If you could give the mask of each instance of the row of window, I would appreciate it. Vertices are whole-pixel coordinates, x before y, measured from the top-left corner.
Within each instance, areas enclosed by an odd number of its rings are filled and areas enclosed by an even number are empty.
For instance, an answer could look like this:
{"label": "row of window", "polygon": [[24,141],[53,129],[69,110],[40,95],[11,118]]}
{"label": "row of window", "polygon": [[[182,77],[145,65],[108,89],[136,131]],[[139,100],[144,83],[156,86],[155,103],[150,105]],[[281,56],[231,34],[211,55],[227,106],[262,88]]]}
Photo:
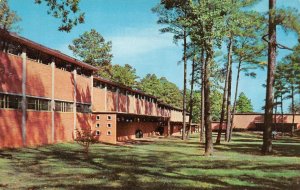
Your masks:
{"label": "row of window", "polygon": [[[111,115],[108,115],[107,118],[107,120],[112,120],[112,119]],[[97,115],[96,118],[96,120],[100,120],[100,115]]]}
{"label": "row of window", "polygon": [[[111,131],[107,131],[107,136],[113,135],[112,134],[112,132]],[[102,133],[100,131],[96,131],[96,135],[98,136]]]}
{"label": "row of window", "polygon": [[[109,122],[107,125],[108,128],[111,128],[112,126],[111,122],[110,124]],[[96,125],[96,128],[99,128],[100,126],[100,124],[98,122]]]}
{"label": "row of window", "polygon": [[21,107],[22,97],[20,96],[10,95],[0,94],[0,108],[4,108],[17,109],[21,109]]}
{"label": "row of window", "polygon": [[[9,109],[21,109],[21,107],[22,97],[17,95],[0,94],[0,108]],[[28,97],[27,100],[27,108],[28,110],[47,111],[51,111],[51,101],[47,99],[43,99],[37,98]],[[60,112],[73,112],[73,103],[60,101],[55,101],[55,111]],[[78,103],[77,102],[76,107],[77,112],[84,113],[89,113],[91,112],[89,104],[82,104]]]}

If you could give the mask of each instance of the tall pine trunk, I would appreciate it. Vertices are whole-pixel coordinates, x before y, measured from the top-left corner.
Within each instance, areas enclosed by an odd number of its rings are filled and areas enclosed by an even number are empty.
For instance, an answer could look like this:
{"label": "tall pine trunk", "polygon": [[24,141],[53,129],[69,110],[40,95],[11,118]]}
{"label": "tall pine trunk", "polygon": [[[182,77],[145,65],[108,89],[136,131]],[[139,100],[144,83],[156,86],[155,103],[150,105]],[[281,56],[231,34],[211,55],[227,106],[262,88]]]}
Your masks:
{"label": "tall pine trunk", "polygon": [[276,96],[275,99],[275,112],[274,110],[275,114],[273,115],[275,115],[274,120],[274,124],[275,122],[274,127],[275,125],[275,129],[276,131],[277,121],[277,109],[278,101]]}
{"label": "tall pine trunk", "polygon": [[204,98],[205,102],[204,106],[205,110],[204,109],[205,115],[204,113],[205,131],[205,155],[208,156],[213,154],[213,142],[212,135],[211,116],[211,111],[210,92],[210,79],[209,81],[210,75],[210,67],[212,60],[213,55],[212,54],[212,46],[210,43],[208,48],[207,46],[207,51],[205,64],[204,75]]}
{"label": "tall pine trunk", "polygon": [[195,66],[196,62],[195,64],[196,55],[195,54],[193,60],[192,65],[192,69],[191,84],[191,89],[190,96],[189,109],[190,107],[189,112],[189,129],[187,135],[187,139],[188,139],[192,131],[192,126],[191,128],[192,122],[193,106],[193,96],[194,80]]}
{"label": "tall pine trunk", "polygon": [[[291,135],[292,137],[294,132],[295,126],[295,110],[294,95],[294,79],[292,78],[291,91],[291,95],[292,103],[291,101],[292,107],[292,124]],[[295,75],[294,70],[291,72],[293,72],[293,76],[291,77],[294,77]],[[294,64],[294,62],[291,63]],[[293,66],[292,68],[294,68]]]}
{"label": "tall pine trunk", "polygon": [[268,66],[267,77],[266,98],[265,110],[264,123],[263,142],[262,149],[262,153],[264,154],[268,154],[272,153],[272,129],[273,107],[273,94],[274,74],[274,70],[276,62],[276,27],[275,18],[276,4],[276,0],[269,0],[269,32],[268,37],[269,35],[268,50]]}
{"label": "tall pine trunk", "polygon": [[187,67],[187,54],[186,56],[187,50],[187,37],[186,30],[184,30],[184,45],[183,43],[184,47],[183,59],[184,63],[184,82],[183,99],[183,114],[182,112],[183,118],[183,123],[182,136],[182,140],[185,140],[186,138],[186,83]]}
{"label": "tall pine trunk", "polygon": [[235,92],[234,99],[233,108],[231,120],[231,130],[230,132],[229,141],[231,140],[233,129],[234,119],[236,111],[236,105],[238,92],[239,84],[240,77],[241,67],[242,63],[241,60],[239,60],[237,72],[237,75],[235,87]]}
{"label": "tall pine trunk", "polygon": [[226,119],[227,117],[226,128],[226,135],[225,140],[228,142],[230,142],[230,138],[232,129],[231,122],[231,91],[232,75],[232,67],[230,67],[230,72],[228,84],[228,90],[227,107],[227,115]]}
{"label": "tall pine trunk", "polygon": [[[232,39],[230,36],[228,46],[228,53],[226,69],[226,77],[224,87],[223,97],[221,113],[219,126],[218,133],[216,141],[216,144],[220,144],[221,140],[221,137],[223,125],[225,114],[225,107],[227,107],[228,91],[228,84],[230,75],[229,70],[231,62],[230,60],[231,56],[230,58],[231,51],[229,50],[232,49]],[[228,110],[227,111],[228,113]],[[227,127],[226,128],[227,130]]]}
{"label": "tall pine trunk", "polygon": [[230,38],[229,37],[228,54],[228,69],[227,71],[228,75],[228,79],[227,84],[228,82],[227,95],[227,106],[226,111],[227,109],[227,114],[226,119],[227,117],[226,128],[225,141],[229,141],[230,130],[231,112],[231,90],[232,72],[232,48],[233,44],[232,39],[232,34]]}
{"label": "tall pine trunk", "polygon": [[204,48],[202,48],[201,53],[201,65],[202,63],[201,68],[201,117],[200,134],[200,142],[203,142],[204,140],[203,134],[204,130],[204,106],[205,102],[204,98],[205,94],[204,89],[204,79],[205,65]]}
{"label": "tall pine trunk", "polygon": [[284,120],[283,107],[283,95],[282,91],[280,95],[281,107],[281,129],[283,133],[282,133],[284,136],[284,122],[283,124]]}

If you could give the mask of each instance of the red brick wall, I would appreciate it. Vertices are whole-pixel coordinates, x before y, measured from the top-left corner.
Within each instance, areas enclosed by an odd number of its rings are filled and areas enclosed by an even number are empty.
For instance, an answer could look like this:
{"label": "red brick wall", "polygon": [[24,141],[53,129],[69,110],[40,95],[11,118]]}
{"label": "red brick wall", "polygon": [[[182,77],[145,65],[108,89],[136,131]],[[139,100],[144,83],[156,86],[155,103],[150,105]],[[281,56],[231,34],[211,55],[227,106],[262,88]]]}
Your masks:
{"label": "red brick wall", "polygon": [[182,128],[182,125],[174,123],[171,123],[171,134],[173,134],[180,133]]}
{"label": "red brick wall", "polygon": [[140,104],[140,114],[145,115],[146,113],[146,103],[144,99],[140,99],[139,106]]}
{"label": "red brick wall", "polygon": [[52,89],[51,84],[52,86],[52,72],[51,65],[47,65],[35,62],[27,59],[27,68],[26,66],[27,72],[26,90],[26,94],[34,96],[47,97],[51,97]]}
{"label": "red brick wall", "polygon": [[119,106],[119,110],[117,111],[122,112],[126,112],[127,110],[127,102],[126,98],[127,100],[126,94],[122,93],[119,93],[119,102],[118,100]]}
{"label": "red brick wall", "polygon": [[[98,138],[99,141],[102,142],[114,144],[116,144],[116,114],[93,114],[92,119],[93,120],[92,125],[92,130],[93,132],[100,131],[100,134]],[[111,133],[111,135],[106,134],[109,130]],[[111,116],[111,120],[108,120],[108,116]],[[101,119],[97,120],[97,116],[101,117],[99,118]],[[108,124],[111,124],[111,127],[108,127]],[[101,126],[97,127],[97,125],[98,124]]]}
{"label": "red brick wall", "polygon": [[[213,122],[211,123],[212,127],[212,130],[217,131],[218,130],[220,125],[219,122]],[[225,130],[226,130],[226,120],[223,124],[222,129]]]}
{"label": "red brick wall", "polygon": [[117,141],[123,141],[135,139],[135,133],[138,129],[142,131],[144,137],[149,137],[155,135],[155,130],[158,126],[157,123],[153,122],[117,122]]}
{"label": "red brick wall", "polygon": [[[255,123],[262,123],[263,121],[263,115],[235,115],[234,120],[233,128],[234,127],[236,129],[254,129],[255,127]],[[214,130],[218,130],[219,128],[219,122],[212,122],[212,129]],[[226,120],[223,124],[223,130],[227,129],[226,128]]]}
{"label": "red brick wall", "polygon": [[59,99],[64,100],[73,101],[74,93],[74,77],[72,73],[56,68],[55,71],[55,99]]}
{"label": "red brick wall", "polygon": [[82,129],[91,128],[92,124],[92,115],[87,113],[78,113],[76,114],[77,120],[76,127],[78,130]]}
{"label": "red brick wall", "polygon": [[135,99],[135,106],[136,110],[135,108],[135,114],[142,114],[142,110],[141,105],[142,105],[140,99],[136,98]]}
{"label": "red brick wall", "polygon": [[74,127],[74,115],[73,113],[69,113],[55,112],[55,133],[54,138],[55,136],[55,142],[73,141]]}
{"label": "red brick wall", "polygon": [[91,79],[83,76],[77,75],[76,78],[76,98],[77,102],[90,103],[91,101]]}
{"label": "red brick wall", "polygon": [[128,98],[128,105],[129,111],[128,109],[129,113],[136,113],[136,100],[134,95],[129,95]]}
{"label": "red brick wall", "polygon": [[22,60],[20,56],[10,55],[12,54],[6,54],[2,52],[0,52],[0,91],[5,92],[17,93],[21,94],[22,92]]}
{"label": "red brick wall", "polygon": [[93,103],[92,107],[93,111],[98,112],[105,111],[105,106],[106,102],[105,95],[105,91],[104,89],[94,88],[93,89]]}
{"label": "red brick wall", "polygon": [[22,113],[21,111],[11,110],[6,110],[0,109],[0,148],[3,147],[18,147],[22,146],[22,131],[21,127],[22,119]]}
{"label": "red brick wall", "polygon": [[51,112],[45,112],[31,111],[27,111],[26,133],[26,145],[30,146],[46,144],[50,144],[52,142],[51,139],[52,136],[51,131],[52,131],[51,124]]}
{"label": "red brick wall", "polygon": [[116,103],[117,105],[116,98],[116,92],[107,91],[107,111],[116,111]]}

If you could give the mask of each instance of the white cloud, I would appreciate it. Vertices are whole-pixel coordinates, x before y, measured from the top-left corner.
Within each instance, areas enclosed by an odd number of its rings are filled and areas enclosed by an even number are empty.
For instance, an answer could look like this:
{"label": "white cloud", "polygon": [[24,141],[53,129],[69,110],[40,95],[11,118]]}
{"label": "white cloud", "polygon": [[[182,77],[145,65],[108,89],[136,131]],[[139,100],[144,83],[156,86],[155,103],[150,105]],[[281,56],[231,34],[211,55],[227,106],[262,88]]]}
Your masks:
{"label": "white cloud", "polygon": [[[112,36],[106,36],[105,39],[107,41],[112,41],[112,45],[113,61],[115,63],[121,64],[127,62],[129,60],[133,61],[133,58],[140,58],[146,54],[150,52],[158,51],[163,49],[177,47],[173,42],[173,38],[171,34],[161,34],[158,28],[150,28],[146,29],[134,28],[126,28],[116,34]],[[56,49],[69,56],[74,57],[71,50],[69,50],[68,45],[72,43],[71,41],[67,43],[60,44]]]}
{"label": "white cloud", "polygon": [[112,41],[112,51],[114,56],[119,58],[122,57],[127,57],[138,56],[145,53],[152,51],[158,50],[175,46],[173,43],[172,35],[170,34],[160,34],[160,32],[156,29],[143,29],[143,30],[136,28],[127,28],[123,33],[116,36],[108,37],[108,39]]}

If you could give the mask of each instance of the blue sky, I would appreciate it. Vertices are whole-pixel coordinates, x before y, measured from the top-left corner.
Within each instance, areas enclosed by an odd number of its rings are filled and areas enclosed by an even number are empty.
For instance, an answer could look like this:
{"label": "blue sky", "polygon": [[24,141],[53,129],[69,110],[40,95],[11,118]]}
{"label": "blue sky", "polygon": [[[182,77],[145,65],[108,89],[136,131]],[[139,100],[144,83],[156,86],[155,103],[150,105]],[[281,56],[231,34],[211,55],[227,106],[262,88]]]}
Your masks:
{"label": "blue sky", "polygon": [[[156,24],[157,16],[151,12],[151,8],[157,4],[160,0],[81,0],[80,6],[81,10],[85,12],[86,18],[85,24],[79,25],[73,29],[70,33],[59,32],[57,29],[60,23],[49,15],[47,15],[45,6],[33,4],[34,0],[8,0],[12,10],[15,10],[22,19],[20,25],[22,29],[20,34],[25,37],[42,44],[60,51],[69,55],[73,55],[67,47],[67,46],[82,33],[93,28],[103,35],[106,40],[111,40],[113,45],[112,51],[114,56],[113,63],[122,65],[129,64],[136,68],[138,76],[142,77],[149,73],[154,73],[159,77],[163,76],[180,87],[181,89],[183,85],[183,66],[177,64],[182,55],[182,48],[180,44],[174,45],[171,34],[162,34],[158,31],[161,26]],[[264,104],[265,90],[262,85],[266,79],[266,71],[258,70],[256,79],[246,78],[243,74],[240,83],[240,88],[239,92],[244,92],[252,101],[255,111],[261,112],[261,108]],[[283,31],[279,31],[278,40],[285,45],[292,47],[297,42],[294,34],[287,35]],[[300,8],[300,0],[286,0],[282,1],[278,1],[278,7],[289,6]],[[263,0],[253,8],[263,12],[268,10],[268,0]],[[285,56],[288,51],[279,51],[279,58]],[[232,77],[235,78],[236,71]]]}

